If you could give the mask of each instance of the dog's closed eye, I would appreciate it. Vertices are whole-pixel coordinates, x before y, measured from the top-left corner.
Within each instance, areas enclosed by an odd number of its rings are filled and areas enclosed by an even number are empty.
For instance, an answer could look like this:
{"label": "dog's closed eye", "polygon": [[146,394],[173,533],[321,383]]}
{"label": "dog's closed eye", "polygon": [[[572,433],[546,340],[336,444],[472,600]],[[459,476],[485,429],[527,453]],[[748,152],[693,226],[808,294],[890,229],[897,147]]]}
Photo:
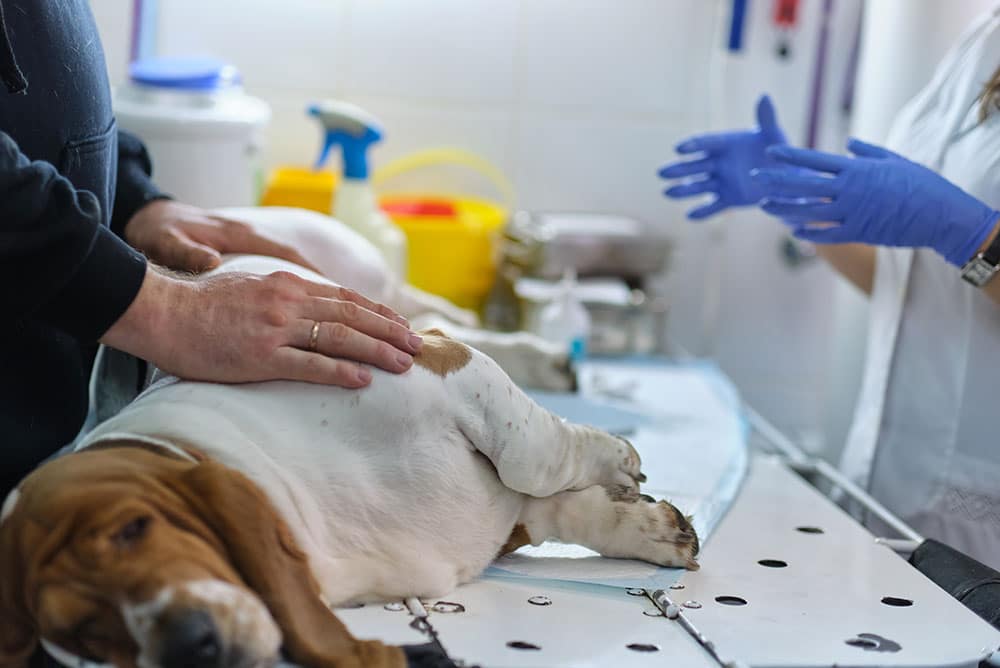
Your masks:
{"label": "dog's closed eye", "polygon": [[116,532],[113,537],[114,542],[123,547],[135,544],[145,536],[152,521],[151,516],[146,515],[135,518],[129,521]]}

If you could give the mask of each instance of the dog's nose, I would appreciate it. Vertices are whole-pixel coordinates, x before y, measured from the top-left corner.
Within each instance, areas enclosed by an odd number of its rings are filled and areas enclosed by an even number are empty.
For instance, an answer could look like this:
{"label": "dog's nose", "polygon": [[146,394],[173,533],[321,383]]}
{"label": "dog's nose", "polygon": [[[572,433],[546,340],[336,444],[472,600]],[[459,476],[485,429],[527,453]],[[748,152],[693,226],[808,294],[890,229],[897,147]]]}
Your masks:
{"label": "dog's nose", "polygon": [[171,617],[162,630],[162,653],[160,663],[161,668],[215,668],[221,664],[222,650],[219,636],[211,616],[205,611],[186,611]]}

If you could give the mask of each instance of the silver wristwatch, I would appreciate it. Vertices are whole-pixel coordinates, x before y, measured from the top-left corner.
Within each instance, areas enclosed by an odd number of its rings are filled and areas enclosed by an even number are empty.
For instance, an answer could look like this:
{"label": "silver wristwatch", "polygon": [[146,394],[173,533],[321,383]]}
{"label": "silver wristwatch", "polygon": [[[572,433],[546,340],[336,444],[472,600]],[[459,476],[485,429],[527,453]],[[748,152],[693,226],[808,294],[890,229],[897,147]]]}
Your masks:
{"label": "silver wristwatch", "polygon": [[966,263],[961,270],[962,279],[977,287],[984,287],[1000,269],[1000,234],[983,253],[979,253]]}

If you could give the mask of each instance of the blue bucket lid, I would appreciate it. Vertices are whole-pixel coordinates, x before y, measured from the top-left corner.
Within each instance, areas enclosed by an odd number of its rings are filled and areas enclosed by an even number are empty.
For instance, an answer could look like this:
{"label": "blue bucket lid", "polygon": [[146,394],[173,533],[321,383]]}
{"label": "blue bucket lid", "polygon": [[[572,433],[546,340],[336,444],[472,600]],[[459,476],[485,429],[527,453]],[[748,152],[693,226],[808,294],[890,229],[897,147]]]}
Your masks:
{"label": "blue bucket lid", "polygon": [[222,89],[240,83],[241,79],[239,72],[235,67],[219,59],[208,57],[160,57],[136,61],[131,64],[129,71],[131,80],[135,83],[147,86],[180,90],[211,91]]}

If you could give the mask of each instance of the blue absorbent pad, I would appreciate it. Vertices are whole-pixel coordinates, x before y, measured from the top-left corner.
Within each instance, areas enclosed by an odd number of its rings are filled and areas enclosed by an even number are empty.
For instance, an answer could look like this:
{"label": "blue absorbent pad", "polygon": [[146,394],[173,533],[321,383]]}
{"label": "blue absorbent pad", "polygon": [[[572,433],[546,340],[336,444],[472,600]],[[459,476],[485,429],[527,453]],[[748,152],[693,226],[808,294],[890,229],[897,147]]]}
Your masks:
{"label": "blue absorbent pad", "polygon": [[[579,371],[581,391],[577,394],[529,393],[539,404],[570,421],[594,426],[627,437],[639,452],[647,479],[641,491],[658,499],[667,499],[692,519],[703,546],[736,497],[748,469],[747,424],[741,412],[739,396],[732,385],[714,365],[702,362],[673,363],[655,358],[630,358],[622,360],[594,360],[583,363]],[[588,548],[551,541],[537,547],[526,546],[497,560],[485,573],[485,577],[544,579],[611,586],[662,589],[677,581],[684,570],[665,568],[639,561],[604,558]]]}

